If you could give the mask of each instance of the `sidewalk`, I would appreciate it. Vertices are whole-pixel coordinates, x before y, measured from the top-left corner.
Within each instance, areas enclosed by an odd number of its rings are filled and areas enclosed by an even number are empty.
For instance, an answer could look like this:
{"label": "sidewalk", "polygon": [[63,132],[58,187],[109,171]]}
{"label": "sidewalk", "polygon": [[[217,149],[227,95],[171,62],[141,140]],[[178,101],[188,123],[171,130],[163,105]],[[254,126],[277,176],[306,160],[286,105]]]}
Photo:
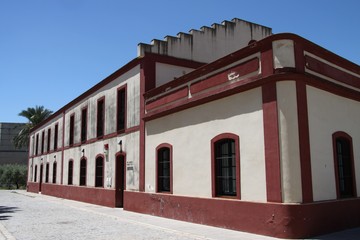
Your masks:
{"label": "sidewalk", "polygon": [[[0,240],[5,239],[22,239],[26,240],[35,239],[84,239],[88,240],[95,239],[102,239],[106,240],[119,239],[160,239],[181,240],[206,239],[210,240],[221,239],[236,239],[253,240],[258,239],[271,240],[275,238],[207,226],[157,217],[130,212],[117,208],[110,208],[68,200],[56,198],[44,195],[29,193],[25,191],[0,191]],[[324,240],[343,239],[360,239],[360,228],[342,232],[319,237],[314,239]]]}

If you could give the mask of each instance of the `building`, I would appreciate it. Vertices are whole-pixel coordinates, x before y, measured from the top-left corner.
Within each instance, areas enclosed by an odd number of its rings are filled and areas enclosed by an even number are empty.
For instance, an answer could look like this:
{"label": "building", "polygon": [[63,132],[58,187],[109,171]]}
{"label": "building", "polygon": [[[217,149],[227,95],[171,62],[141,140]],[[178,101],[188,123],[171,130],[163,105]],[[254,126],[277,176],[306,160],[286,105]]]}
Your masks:
{"label": "building", "polygon": [[237,19],[229,21],[159,40],[155,40],[150,44],[139,44],[137,57],[59,110],[31,132],[30,145],[28,191],[113,207],[122,207],[126,210],[283,238],[302,238],[353,227],[360,226],[360,183],[360,129],[358,125],[360,117],[360,67],[299,36],[292,34],[272,34],[270,28]]}
{"label": "building", "polygon": [[0,165],[3,164],[27,164],[28,160],[28,151],[27,147],[21,148],[22,149],[17,149],[15,148],[13,143],[13,139],[19,132],[24,124],[22,123],[0,123]]}

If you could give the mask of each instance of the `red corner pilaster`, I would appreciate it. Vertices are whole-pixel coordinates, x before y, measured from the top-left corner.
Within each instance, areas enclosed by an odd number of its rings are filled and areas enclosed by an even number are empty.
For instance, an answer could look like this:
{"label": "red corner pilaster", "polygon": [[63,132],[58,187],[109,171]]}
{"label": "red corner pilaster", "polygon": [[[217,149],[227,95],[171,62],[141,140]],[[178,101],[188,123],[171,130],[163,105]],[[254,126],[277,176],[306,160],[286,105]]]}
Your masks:
{"label": "red corner pilaster", "polygon": [[308,111],[307,104],[306,83],[297,80],[296,84],[297,98],[298,120],[299,142],[300,156],[301,172],[302,192],[303,202],[306,203],[313,202],[312,176],[311,171],[311,161],[309,137]]}

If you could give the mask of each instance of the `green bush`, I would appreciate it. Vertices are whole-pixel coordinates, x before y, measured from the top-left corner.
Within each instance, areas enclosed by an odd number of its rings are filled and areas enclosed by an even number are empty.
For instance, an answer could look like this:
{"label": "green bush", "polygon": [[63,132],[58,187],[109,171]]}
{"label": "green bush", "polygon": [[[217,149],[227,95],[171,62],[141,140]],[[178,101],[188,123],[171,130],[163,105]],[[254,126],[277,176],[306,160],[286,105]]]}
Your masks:
{"label": "green bush", "polygon": [[25,188],[26,184],[27,171],[27,167],[26,165],[14,164],[7,164],[3,165],[0,165],[0,186],[3,188],[11,189],[15,187],[17,189],[21,188]]}

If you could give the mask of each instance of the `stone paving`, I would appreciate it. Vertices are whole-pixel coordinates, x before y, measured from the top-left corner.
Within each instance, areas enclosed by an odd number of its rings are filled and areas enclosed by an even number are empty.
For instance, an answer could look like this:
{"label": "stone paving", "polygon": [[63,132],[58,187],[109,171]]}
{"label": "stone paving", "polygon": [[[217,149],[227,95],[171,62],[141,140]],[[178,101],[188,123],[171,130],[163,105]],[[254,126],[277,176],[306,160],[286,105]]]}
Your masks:
{"label": "stone paving", "polygon": [[[260,239],[269,240],[274,238],[207,226],[162,218],[130,212],[117,208],[110,208],[73,201],[38,194],[28,193],[24,191],[0,191],[0,240],[12,239],[25,240],[40,240],[44,239],[49,240],[80,240],[84,239],[109,240],[117,239],[126,240],[154,239],[183,240],[206,239],[210,240],[221,239],[240,239],[249,240]],[[340,239],[360,239],[360,228],[356,229],[320,237],[315,239],[325,240]]]}

